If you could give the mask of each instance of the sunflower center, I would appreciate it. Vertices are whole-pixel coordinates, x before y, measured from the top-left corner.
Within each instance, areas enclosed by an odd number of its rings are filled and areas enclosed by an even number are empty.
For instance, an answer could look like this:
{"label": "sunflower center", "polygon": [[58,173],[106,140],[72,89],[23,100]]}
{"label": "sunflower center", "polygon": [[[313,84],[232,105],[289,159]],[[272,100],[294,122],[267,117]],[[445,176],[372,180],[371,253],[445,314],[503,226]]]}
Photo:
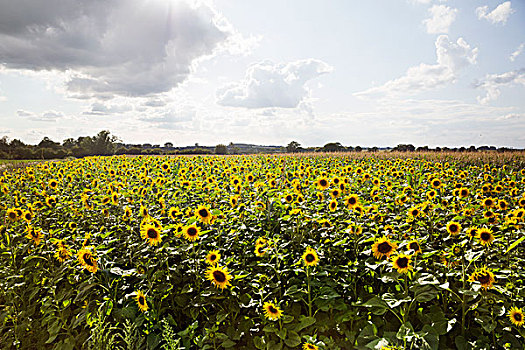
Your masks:
{"label": "sunflower center", "polygon": [[458,228],[457,225],[453,224],[454,225],[450,225],[450,228],[449,226],[451,232],[457,232]]}
{"label": "sunflower center", "polygon": [[91,254],[87,253],[85,253],[83,257],[84,262],[88,265],[90,266],[94,266],[94,265]]}
{"label": "sunflower center", "polygon": [[412,243],[410,243],[409,248],[415,251],[418,251],[419,250],[419,246],[418,243],[414,242]]}
{"label": "sunflower center", "polygon": [[383,242],[378,245],[378,251],[383,254],[385,254],[391,251],[392,247],[391,246],[388,242]]}
{"label": "sunflower center", "polygon": [[327,185],[327,181],[326,180],[322,180],[319,182],[322,187],[326,186]]}
{"label": "sunflower center", "polygon": [[10,219],[16,219],[16,213],[14,212],[10,212],[9,215]]}
{"label": "sunflower center", "polygon": [[212,261],[216,260],[217,256],[214,254],[213,253],[210,257],[211,262]]}
{"label": "sunflower center", "polygon": [[190,236],[194,236],[198,233],[197,232],[196,228],[192,227],[190,227],[189,229],[188,227],[187,234]]}
{"label": "sunflower center", "polygon": [[356,204],[356,199],[353,197],[349,198],[349,199],[348,203],[352,205]]}
{"label": "sunflower center", "polygon": [[208,217],[208,212],[207,210],[203,208],[204,209],[200,209],[199,212],[198,212],[200,216],[204,218]]}
{"label": "sunflower center", "polygon": [[402,257],[397,259],[397,264],[399,267],[400,268],[407,268],[408,266],[408,258],[404,257]]}
{"label": "sunflower center", "polygon": [[213,274],[214,279],[219,283],[222,283],[226,281],[226,277],[224,273],[221,271],[214,271]]}
{"label": "sunflower center", "polygon": [[149,230],[148,228],[147,234],[148,238],[153,238],[151,239],[157,238],[158,233],[157,232],[155,229],[151,228]]}
{"label": "sunflower center", "polygon": [[481,240],[486,241],[490,240],[490,233],[486,232],[482,232],[480,235]]}
{"label": "sunflower center", "polygon": [[271,305],[268,307],[268,311],[273,314],[279,313],[278,312],[278,310],[276,308]]}
{"label": "sunflower center", "polygon": [[145,300],[143,296],[140,296],[138,300],[139,304],[143,305],[145,304]]}
{"label": "sunflower center", "polygon": [[490,276],[488,274],[485,274],[478,276],[477,280],[483,285],[488,284],[490,281]]}
{"label": "sunflower center", "polygon": [[518,313],[517,312],[514,316],[514,319],[519,322],[522,321],[522,315]]}
{"label": "sunflower center", "polygon": [[314,255],[310,253],[305,256],[305,260],[309,263],[313,262],[315,259]]}

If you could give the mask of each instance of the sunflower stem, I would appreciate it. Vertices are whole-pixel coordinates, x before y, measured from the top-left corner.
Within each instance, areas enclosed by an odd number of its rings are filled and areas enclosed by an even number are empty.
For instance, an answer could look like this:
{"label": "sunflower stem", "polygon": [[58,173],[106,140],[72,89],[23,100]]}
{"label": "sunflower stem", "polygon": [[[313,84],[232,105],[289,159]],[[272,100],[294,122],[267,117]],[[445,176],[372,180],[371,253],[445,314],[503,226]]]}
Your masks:
{"label": "sunflower stem", "polygon": [[464,284],[466,283],[465,278],[465,260],[463,255],[462,258],[462,286],[463,290],[462,299],[462,308],[461,329],[461,334],[464,338],[465,334],[465,329],[466,309],[466,298],[465,289],[466,285]]}
{"label": "sunflower stem", "polygon": [[311,298],[310,279],[310,270],[308,265],[306,268],[307,280],[307,284],[308,302],[308,307],[309,317],[313,316],[312,315],[312,305]]}

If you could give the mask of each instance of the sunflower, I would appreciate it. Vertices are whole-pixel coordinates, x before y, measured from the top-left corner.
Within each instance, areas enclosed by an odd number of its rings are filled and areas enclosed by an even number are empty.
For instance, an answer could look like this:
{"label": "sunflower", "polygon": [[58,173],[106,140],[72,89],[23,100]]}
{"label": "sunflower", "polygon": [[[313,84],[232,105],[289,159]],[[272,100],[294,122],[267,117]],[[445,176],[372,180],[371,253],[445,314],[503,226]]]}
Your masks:
{"label": "sunflower", "polygon": [[337,201],[334,199],[330,201],[329,206],[330,211],[333,212],[337,209]]}
{"label": "sunflower", "polygon": [[389,238],[383,237],[382,237],[373,244],[372,247],[373,254],[376,259],[380,259],[384,256],[389,257],[397,248],[397,244],[395,243],[390,242]]}
{"label": "sunflower", "polygon": [[273,321],[280,319],[282,316],[282,310],[276,305],[272,302],[265,302],[263,306],[265,317]]}
{"label": "sunflower", "polygon": [[487,289],[492,288],[493,283],[495,282],[495,278],[493,273],[486,267],[481,267],[483,268],[476,269],[476,271],[470,275],[469,279],[467,280],[470,282],[478,282],[482,285],[480,286],[484,289]]}
{"label": "sunflower", "polygon": [[350,209],[354,208],[359,202],[359,197],[355,194],[351,194],[350,196],[346,198],[345,203],[346,206]]}
{"label": "sunflower", "polygon": [[420,211],[417,207],[413,207],[408,210],[408,215],[413,218],[414,218],[420,215],[421,212]]}
{"label": "sunflower", "polygon": [[524,207],[525,207],[525,197],[524,197],[518,200],[518,202],[519,206]]}
{"label": "sunflower", "polygon": [[319,259],[317,254],[315,250],[310,247],[307,247],[307,248],[304,253],[303,252],[302,258],[306,266],[316,266],[318,263]]}
{"label": "sunflower", "polygon": [[306,342],[308,343],[303,344],[302,350],[318,350],[318,347],[316,345]]}
{"label": "sunflower", "polygon": [[499,200],[498,202],[498,206],[500,210],[506,210],[508,207],[508,203],[504,200]]}
{"label": "sunflower", "polygon": [[417,240],[413,240],[409,242],[408,247],[409,249],[414,251],[414,255],[416,255],[423,252],[422,251],[419,243]]}
{"label": "sunflower", "polygon": [[16,210],[12,208],[7,210],[6,215],[9,221],[13,222],[19,219],[18,214]]}
{"label": "sunflower", "polygon": [[460,224],[456,222],[449,222],[446,227],[447,231],[450,234],[454,236],[458,234],[461,230],[462,228]]}
{"label": "sunflower", "polygon": [[210,224],[210,223],[212,219],[212,215],[210,211],[205,206],[201,205],[195,211],[195,216],[196,216],[205,224]]}
{"label": "sunflower", "polygon": [[63,247],[59,247],[55,253],[54,256],[58,261],[62,263],[63,262],[71,257],[72,254],[71,253],[67,248]]}
{"label": "sunflower", "polygon": [[525,318],[523,312],[521,308],[512,307],[509,311],[508,315],[511,322],[518,327],[524,326],[525,322]]}
{"label": "sunflower", "polygon": [[490,246],[494,240],[495,238],[491,230],[487,228],[482,228],[477,231],[476,238],[478,238],[481,245],[486,246]]}
{"label": "sunflower", "polygon": [[148,307],[145,294],[141,291],[140,290],[136,292],[136,299],[139,309],[143,312],[147,311],[148,309]]}
{"label": "sunflower", "polygon": [[55,190],[57,188],[58,184],[57,180],[51,179],[53,180],[50,180],[48,184],[50,188],[54,189]]}
{"label": "sunflower", "polygon": [[22,214],[22,218],[29,224],[33,217],[33,213],[32,215],[31,211],[28,210],[26,211]]}
{"label": "sunflower", "polygon": [[496,202],[493,198],[488,197],[488,198],[483,199],[482,204],[486,209],[490,208],[494,206]]}
{"label": "sunflower", "polygon": [[337,188],[334,189],[330,191],[330,196],[334,199],[339,197],[341,193],[339,189]]}
{"label": "sunflower", "polygon": [[431,190],[427,192],[426,195],[429,200],[432,200],[436,195],[437,194],[435,190]]}
{"label": "sunflower", "polygon": [[477,236],[477,234],[479,229],[477,227],[473,226],[473,227],[468,228],[466,232],[467,237],[471,238],[470,239],[478,237]]}
{"label": "sunflower", "polygon": [[324,190],[328,188],[330,184],[330,183],[326,177],[321,177],[317,179],[316,184],[317,188],[320,190]]}
{"label": "sunflower", "polygon": [[199,227],[194,224],[193,225],[187,226],[183,228],[183,234],[186,239],[190,241],[194,241],[198,239],[199,237],[200,231]]}
{"label": "sunflower", "polygon": [[231,286],[230,282],[231,276],[227,270],[227,267],[221,267],[217,265],[209,267],[206,273],[207,277],[207,279],[213,282],[217,288],[225,289],[229,284]]}
{"label": "sunflower", "polygon": [[408,273],[409,270],[412,270],[412,266],[410,265],[411,261],[411,255],[400,254],[396,256],[392,259],[392,261],[393,267],[397,269],[398,273],[404,274]]}
{"label": "sunflower", "polygon": [[431,186],[436,189],[440,187],[441,187],[442,183],[440,179],[435,178],[431,180]]}
{"label": "sunflower", "polygon": [[221,255],[218,250],[213,250],[209,252],[206,257],[206,263],[213,266],[213,265],[217,265],[221,257]]}
{"label": "sunflower", "polygon": [[230,199],[230,204],[232,207],[236,207],[238,203],[238,197],[236,196],[232,196]]}
{"label": "sunflower", "polygon": [[264,254],[266,253],[266,249],[265,244],[256,244],[254,252],[256,256],[260,257],[265,255]]}
{"label": "sunflower", "polygon": [[26,238],[33,240],[33,242],[36,244],[34,245],[39,245],[43,237],[44,237],[41,231],[41,229],[37,228],[33,228],[32,226],[28,226],[25,231],[26,232],[27,232]]}
{"label": "sunflower", "polygon": [[95,260],[92,254],[88,249],[82,248],[77,254],[78,260],[82,266],[92,273],[96,273],[98,269],[97,264],[97,260]]}
{"label": "sunflower", "polygon": [[141,227],[141,238],[144,239],[148,239],[150,245],[154,246],[160,243],[161,241],[160,229],[155,225],[151,223],[147,223]]}
{"label": "sunflower", "polygon": [[123,217],[123,219],[127,220],[127,219],[131,218],[132,214],[132,210],[128,207],[125,207]]}

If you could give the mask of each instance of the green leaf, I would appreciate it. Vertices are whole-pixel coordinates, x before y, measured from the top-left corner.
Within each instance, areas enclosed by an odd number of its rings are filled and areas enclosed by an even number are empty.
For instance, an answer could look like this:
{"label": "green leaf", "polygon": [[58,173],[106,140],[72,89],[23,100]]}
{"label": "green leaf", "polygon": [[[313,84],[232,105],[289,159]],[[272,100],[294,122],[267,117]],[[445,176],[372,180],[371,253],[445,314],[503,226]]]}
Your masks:
{"label": "green leaf", "polygon": [[299,332],[303,329],[308,327],[312,325],[316,322],[316,319],[313,317],[307,317],[303,315],[302,314],[299,318],[299,324],[295,327],[295,331],[298,332]]}
{"label": "green leaf", "polygon": [[233,341],[229,339],[228,339],[221,344],[224,348],[230,348],[236,345],[236,342]]}
{"label": "green leaf", "polygon": [[521,237],[509,246],[509,247],[505,252],[505,254],[509,253],[512,250],[521,243],[521,242],[525,240],[525,236],[523,236]]}
{"label": "green leaf", "polygon": [[293,331],[289,331],[291,332],[288,332],[288,336],[284,341],[285,345],[292,348],[299,346],[301,343],[301,339],[297,332]]}
{"label": "green leaf", "polygon": [[253,339],[254,345],[257,349],[262,350],[266,348],[266,343],[263,337],[257,336]]}

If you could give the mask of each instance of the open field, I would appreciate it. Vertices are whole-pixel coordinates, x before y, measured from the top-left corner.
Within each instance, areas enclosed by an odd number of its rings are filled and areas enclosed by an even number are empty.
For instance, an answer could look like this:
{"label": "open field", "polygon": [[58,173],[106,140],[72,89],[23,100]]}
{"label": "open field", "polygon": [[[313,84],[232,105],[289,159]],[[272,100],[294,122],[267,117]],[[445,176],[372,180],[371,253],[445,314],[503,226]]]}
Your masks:
{"label": "open field", "polygon": [[459,349],[524,348],[525,248],[525,153],[394,153],[301,154],[271,156],[117,157],[93,157],[70,161],[41,163],[4,172],[0,177],[0,344],[7,349],[354,349]]}

